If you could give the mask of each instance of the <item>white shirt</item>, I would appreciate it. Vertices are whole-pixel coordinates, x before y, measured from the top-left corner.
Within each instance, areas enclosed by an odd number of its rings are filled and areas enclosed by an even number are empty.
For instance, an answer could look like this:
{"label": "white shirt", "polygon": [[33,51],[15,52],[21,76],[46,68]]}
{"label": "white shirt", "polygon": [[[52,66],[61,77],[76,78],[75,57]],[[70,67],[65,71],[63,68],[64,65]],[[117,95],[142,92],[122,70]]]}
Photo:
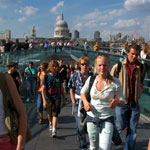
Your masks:
{"label": "white shirt", "polygon": [[3,98],[1,90],[0,91],[0,135],[8,133],[8,130],[6,126],[5,125],[5,116],[3,102]]}
{"label": "white shirt", "polygon": [[[104,85],[104,89],[102,91],[98,91],[96,87],[96,85],[98,81],[95,79],[92,87],[90,93],[91,97],[91,101],[92,109],[91,111],[87,112],[88,115],[92,117],[99,117],[100,119],[104,119],[115,115],[115,109],[113,109],[109,108],[109,103],[110,105],[109,99],[115,98],[113,97],[116,96],[118,100],[124,100],[125,102],[125,97],[124,99],[123,94],[120,82],[117,78],[113,77],[114,81],[112,81],[111,86],[112,87],[108,87],[105,81]],[[81,93],[87,94],[89,87],[90,76],[86,81],[82,89],[81,88]]]}

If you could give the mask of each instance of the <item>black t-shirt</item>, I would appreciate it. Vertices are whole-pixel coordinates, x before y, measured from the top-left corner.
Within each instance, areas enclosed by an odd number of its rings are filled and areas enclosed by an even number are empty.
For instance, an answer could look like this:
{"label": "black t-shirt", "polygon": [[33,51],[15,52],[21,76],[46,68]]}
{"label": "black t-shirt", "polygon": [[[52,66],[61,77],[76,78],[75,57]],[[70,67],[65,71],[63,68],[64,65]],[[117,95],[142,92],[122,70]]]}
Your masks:
{"label": "black t-shirt", "polygon": [[60,68],[60,71],[63,67],[65,69],[61,72],[60,73],[61,76],[63,80],[65,79],[66,81],[67,75],[67,67],[64,65],[63,64]]}
{"label": "black t-shirt", "polygon": [[19,93],[19,83],[16,79],[16,77],[20,78],[19,73],[16,71],[10,74],[12,77],[16,85],[18,91]]}
{"label": "black t-shirt", "polygon": [[9,52],[11,49],[12,44],[10,43],[5,43],[4,46],[5,52]]}

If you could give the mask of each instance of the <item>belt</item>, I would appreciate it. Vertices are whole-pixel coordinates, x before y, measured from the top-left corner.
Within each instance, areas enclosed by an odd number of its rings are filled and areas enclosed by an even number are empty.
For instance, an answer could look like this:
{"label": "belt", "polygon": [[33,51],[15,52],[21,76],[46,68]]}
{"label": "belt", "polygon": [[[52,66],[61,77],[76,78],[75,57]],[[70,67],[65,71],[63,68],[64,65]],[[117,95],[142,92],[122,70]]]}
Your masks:
{"label": "belt", "polygon": [[9,136],[9,133],[4,134],[0,135],[0,138],[4,138]]}

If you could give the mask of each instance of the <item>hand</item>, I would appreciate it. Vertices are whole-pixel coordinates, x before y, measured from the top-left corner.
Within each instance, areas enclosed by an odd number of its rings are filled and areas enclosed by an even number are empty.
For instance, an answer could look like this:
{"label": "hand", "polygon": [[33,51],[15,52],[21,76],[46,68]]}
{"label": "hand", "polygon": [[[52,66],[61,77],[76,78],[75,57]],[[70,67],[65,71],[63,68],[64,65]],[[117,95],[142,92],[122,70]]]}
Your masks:
{"label": "hand", "polygon": [[17,146],[16,150],[25,150],[25,147],[20,145],[17,145]]}
{"label": "hand", "polygon": [[118,101],[115,97],[115,99],[109,99],[110,103],[109,107],[112,109],[113,109],[118,105]]}
{"label": "hand", "polygon": [[92,108],[91,104],[90,103],[86,103],[85,105],[84,103],[84,108],[86,111],[90,111]]}
{"label": "hand", "polygon": [[43,103],[43,107],[46,108],[47,104],[47,102],[45,100]]}

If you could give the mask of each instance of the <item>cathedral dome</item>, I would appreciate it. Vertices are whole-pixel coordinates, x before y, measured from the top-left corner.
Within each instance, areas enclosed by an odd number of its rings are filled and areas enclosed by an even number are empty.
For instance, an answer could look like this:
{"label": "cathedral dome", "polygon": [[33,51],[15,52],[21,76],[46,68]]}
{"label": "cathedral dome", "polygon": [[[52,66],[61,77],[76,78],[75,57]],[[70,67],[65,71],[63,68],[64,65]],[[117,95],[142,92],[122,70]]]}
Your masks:
{"label": "cathedral dome", "polygon": [[68,26],[65,20],[60,20],[56,23],[56,27],[59,27],[68,28]]}
{"label": "cathedral dome", "polygon": [[54,32],[54,38],[67,38],[68,40],[69,36],[69,31],[67,23],[64,19],[63,12],[61,15],[61,18],[57,21]]}

